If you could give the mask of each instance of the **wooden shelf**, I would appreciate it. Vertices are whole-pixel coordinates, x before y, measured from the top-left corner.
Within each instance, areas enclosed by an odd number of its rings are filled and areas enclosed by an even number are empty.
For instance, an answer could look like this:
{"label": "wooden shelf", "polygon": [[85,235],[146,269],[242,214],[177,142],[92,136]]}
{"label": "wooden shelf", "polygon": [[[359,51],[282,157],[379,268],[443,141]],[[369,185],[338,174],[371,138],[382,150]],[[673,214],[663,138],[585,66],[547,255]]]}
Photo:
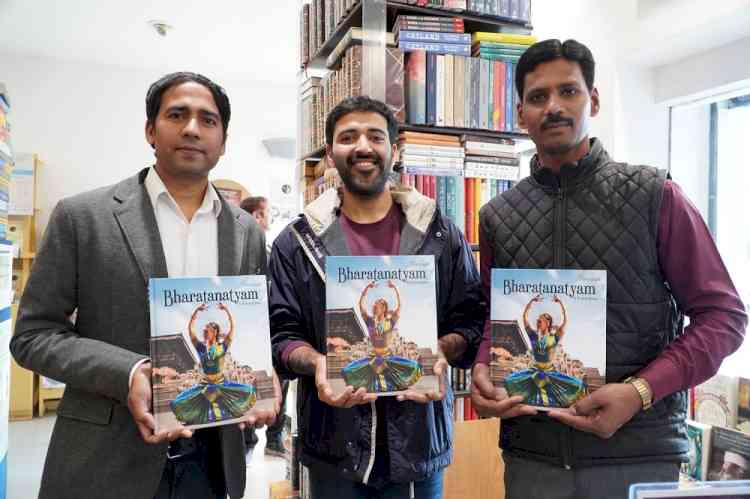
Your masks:
{"label": "wooden shelf", "polygon": [[471,395],[470,391],[468,390],[457,390],[455,391],[454,392],[454,397],[457,398],[461,398],[466,397]]}
{"label": "wooden shelf", "polygon": [[324,147],[319,148],[314,151],[303,156],[299,161],[316,162],[322,159],[325,155],[325,145]]}
{"label": "wooden shelf", "polygon": [[[387,8],[387,18],[386,29],[390,31],[397,16],[401,13],[419,15],[427,15],[445,17],[456,17],[464,19],[465,31],[471,33],[478,31],[495,31],[499,28],[509,26],[529,31],[533,29],[532,25],[518,20],[494,16],[490,16],[464,11],[455,11],[404,4],[386,0]],[[327,69],[326,60],[351,27],[362,27],[362,6],[361,1],[355,4],[348,14],[341,19],[333,33],[310,59],[305,68],[311,69]]]}

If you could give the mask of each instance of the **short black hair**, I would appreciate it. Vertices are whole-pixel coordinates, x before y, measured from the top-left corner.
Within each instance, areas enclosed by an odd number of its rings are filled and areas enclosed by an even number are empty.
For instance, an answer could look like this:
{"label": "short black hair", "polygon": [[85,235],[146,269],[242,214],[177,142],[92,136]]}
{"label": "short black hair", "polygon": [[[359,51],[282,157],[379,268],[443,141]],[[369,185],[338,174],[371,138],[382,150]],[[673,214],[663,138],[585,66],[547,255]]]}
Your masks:
{"label": "short black hair", "polygon": [[195,82],[207,88],[211,93],[218,109],[223,127],[224,137],[226,139],[231,112],[228,96],[223,88],[205,76],[194,72],[174,72],[164,76],[152,84],[148,90],[146,97],[146,105],[147,123],[153,126],[159,113],[163,94],[171,88],[186,82]]}
{"label": "short black hair", "polygon": [[559,39],[548,39],[537,43],[528,48],[522,55],[517,64],[515,78],[515,84],[519,97],[523,100],[525,76],[536,68],[540,64],[562,58],[578,63],[589,92],[594,88],[595,62],[592,54],[588,47],[573,39],[569,39],[562,43]]}
{"label": "short black hair", "polygon": [[240,207],[248,213],[252,214],[261,208],[263,204],[267,204],[267,199],[262,196],[253,196],[243,199],[240,204]]}
{"label": "short black hair", "polygon": [[392,111],[385,103],[367,96],[356,96],[345,99],[331,110],[326,118],[325,131],[326,145],[332,145],[335,126],[340,119],[344,116],[354,112],[374,112],[379,114],[384,117],[387,123],[389,138],[391,144],[396,144],[398,137],[398,123]]}

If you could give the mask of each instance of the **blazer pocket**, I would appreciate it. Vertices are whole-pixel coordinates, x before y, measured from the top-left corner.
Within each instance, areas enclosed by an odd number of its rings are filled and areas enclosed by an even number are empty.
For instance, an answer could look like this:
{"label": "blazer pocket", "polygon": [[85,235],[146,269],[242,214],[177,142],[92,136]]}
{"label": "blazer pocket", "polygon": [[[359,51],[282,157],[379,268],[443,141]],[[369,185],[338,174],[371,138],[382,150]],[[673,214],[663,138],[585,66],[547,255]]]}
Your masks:
{"label": "blazer pocket", "polygon": [[108,425],[111,420],[113,408],[113,401],[101,396],[66,387],[64,394],[57,411],[57,415],[80,421],[101,425]]}

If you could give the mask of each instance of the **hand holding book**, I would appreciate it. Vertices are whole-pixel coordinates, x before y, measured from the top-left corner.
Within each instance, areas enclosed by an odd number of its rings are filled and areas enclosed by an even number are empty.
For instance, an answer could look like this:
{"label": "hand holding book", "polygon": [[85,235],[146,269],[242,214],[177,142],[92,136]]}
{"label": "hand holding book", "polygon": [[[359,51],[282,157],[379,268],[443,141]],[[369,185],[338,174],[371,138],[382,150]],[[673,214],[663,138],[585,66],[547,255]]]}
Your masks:
{"label": "hand holding book", "polygon": [[446,381],[445,381],[448,364],[445,358],[441,355],[437,362],[434,363],[433,372],[438,379],[438,390],[429,392],[421,392],[410,388],[401,393],[397,396],[397,400],[400,401],[410,400],[416,402],[425,404],[430,402],[442,400],[445,396],[446,390]]}
{"label": "hand holding book", "polygon": [[505,389],[494,386],[490,379],[489,368],[486,364],[480,363],[476,363],[472,369],[471,397],[472,403],[477,411],[481,416],[490,417],[510,418],[525,415],[535,415],[538,411],[530,406],[523,404],[523,396],[518,396],[508,397],[508,393]]}
{"label": "hand holding book", "polygon": [[336,396],[327,378],[327,370],[326,356],[319,353],[315,363],[315,380],[319,399],[323,402],[331,406],[341,408],[350,408],[356,405],[369,403],[376,400],[376,395],[368,393],[365,388],[360,387],[355,391],[353,386],[347,386],[344,390]]}
{"label": "hand holding book", "polygon": [[643,402],[636,389],[630,383],[612,383],[607,384],[579,401],[569,408],[552,410],[548,413],[550,417],[581,431],[592,433],[604,439],[612,437],[616,431],[643,409]]}
{"label": "hand holding book", "polygon": [[168,431],[161,431],[155,434],[155,419],[151,411],[152,401],[151,368],[150,362],[145,362],[138,367],[134,373],[128,396],[127,404],[144,441],[150,444],[159,444],[168,441],[173,441],[179,438],[190,438],[193,432],[179,425]]}

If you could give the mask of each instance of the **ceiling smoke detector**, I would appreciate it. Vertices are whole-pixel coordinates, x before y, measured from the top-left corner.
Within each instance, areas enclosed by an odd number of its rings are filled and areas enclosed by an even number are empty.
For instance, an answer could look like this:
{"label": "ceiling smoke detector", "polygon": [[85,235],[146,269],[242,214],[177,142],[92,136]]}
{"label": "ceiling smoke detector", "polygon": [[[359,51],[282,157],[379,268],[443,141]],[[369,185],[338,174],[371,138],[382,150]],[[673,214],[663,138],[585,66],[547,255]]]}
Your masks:
{"label": "ceiling smoke detector", "polygon": [[167,36],[168,32],[173,29],[173,26],[164,21],[158,20],[151,20],[147,22],[156,32],[158,34],[163,37]]}

